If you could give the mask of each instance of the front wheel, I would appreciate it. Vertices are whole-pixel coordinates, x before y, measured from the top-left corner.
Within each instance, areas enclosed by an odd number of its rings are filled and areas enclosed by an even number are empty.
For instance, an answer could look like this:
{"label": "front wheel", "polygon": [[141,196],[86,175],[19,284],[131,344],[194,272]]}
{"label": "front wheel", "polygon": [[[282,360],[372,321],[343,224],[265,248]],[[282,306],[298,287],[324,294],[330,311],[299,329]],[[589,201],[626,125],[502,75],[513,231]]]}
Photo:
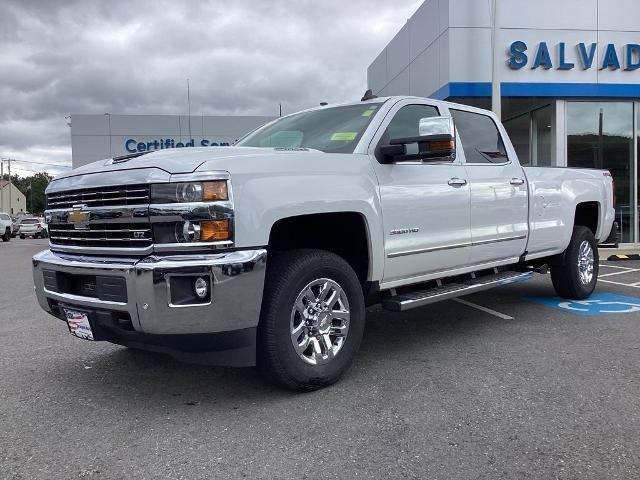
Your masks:
{"label": "front wheel", "polygon": [[9,242],[11,238],[11,233],[9,228],[7,228],[2,236],[2,241],[5,242]]}
{"label": "front wheel", "polygon": [[308,391],[324,387],[334,383],[349,368],[358,349],[364,332],[365,310],[362,288],[357,276],[349,264],[342,258],[332,253],[320,250],[296,250],[279,254],[268,266],[258,333],[258,367],[267,378],[278,385],[291,390]]}
{"label": "front wheel", "polygon": [[21,234],[20,235],[20,239],[24,239],[27,237],[25,235]]}
{"label": "front wheel", "polygon": [[571,241],[564,253],[564,259],[556,265],[551,264],[551,278],[556,293],[561,297],[569,299],[581,300],[589,297],[595,288],[597,281],[599,269],[599,257],[596,239],[590,229],[582,226],[576,226],[573,230]]}

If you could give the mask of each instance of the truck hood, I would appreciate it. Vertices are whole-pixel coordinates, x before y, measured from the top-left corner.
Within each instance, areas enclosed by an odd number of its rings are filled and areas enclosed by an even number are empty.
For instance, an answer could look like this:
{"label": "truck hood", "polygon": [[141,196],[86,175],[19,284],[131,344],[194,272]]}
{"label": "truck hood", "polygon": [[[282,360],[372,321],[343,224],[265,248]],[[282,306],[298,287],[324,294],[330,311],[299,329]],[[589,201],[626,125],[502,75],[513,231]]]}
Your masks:
{"label": "truck hood", "polygon": [[223,165],[232,164],[237,161],[241,161],[243,157],[257,157],[279,155],[285,155],[293,153],[313,152],[320,153],[316,150],[304,149],[286,149],[247,147],[208,147],[196,148],[191,147],[187,148],[178,148],[162,151],[153,152],[136,157],[120,161],[112,159],[101,160],[88,164],[56,177],[56,180],[83,175],[106,172],[116,172],[136,169],[157,168],[170,174],[191,173],[206,162]]}
{"label": "truck hood", "polygon": [[330,154],[314,149],[293,149],[246,147],[209,147],[199,148],[189,147],[151,153],[119,161],[111,159],[94,162],[57,177],[50,183],[46,190],[47,194],[63,191],[116,185],[160,183],[170,181],[172,175],[199,172],[227,172],[233,176],[262,177],[266,175],[293,175],[303,172],[308,175],[312,171],[319,174],[325,172],[340,172],[345,160],[345,154]]}

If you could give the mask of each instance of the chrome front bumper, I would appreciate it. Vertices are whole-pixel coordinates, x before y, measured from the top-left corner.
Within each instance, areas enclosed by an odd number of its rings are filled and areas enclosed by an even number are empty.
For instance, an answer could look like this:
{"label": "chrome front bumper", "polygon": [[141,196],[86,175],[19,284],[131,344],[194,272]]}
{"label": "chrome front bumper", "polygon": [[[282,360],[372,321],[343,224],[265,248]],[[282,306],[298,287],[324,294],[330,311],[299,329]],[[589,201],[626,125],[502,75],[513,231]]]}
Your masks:
{"label": "chrome front bumper", "polygon": [[[266,265],[266,249],[256,249],[198,255],[149,256],[141,259],[74,255],[46,250],[33,257],[33,272],[36,296],[42,308],[53,315],[60,317],[60,306],[74,307],[94,311],[122,312],[131,320],[132,333],[123,332],[124,338],[134,337],[144,342],[146,335],[150,338],[170,338],[201,334],[213,334],[257,328],[259,318]],[[83,276],[120,277],[126,283],[126,301],[108,301],[93,297],[46,289],[43,271]],[[170,300],[169,277],[184,274],[206,276],[212,280],[211,301],[206,304],[194,305],[172,305]]]}

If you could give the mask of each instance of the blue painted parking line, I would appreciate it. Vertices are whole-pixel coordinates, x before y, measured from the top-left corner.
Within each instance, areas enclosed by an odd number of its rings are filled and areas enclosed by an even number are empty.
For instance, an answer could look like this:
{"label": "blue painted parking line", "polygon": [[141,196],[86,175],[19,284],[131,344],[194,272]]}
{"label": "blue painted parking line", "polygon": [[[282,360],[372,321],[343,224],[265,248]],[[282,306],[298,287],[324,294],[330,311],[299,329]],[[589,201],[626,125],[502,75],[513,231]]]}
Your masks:
{"label": "blue painted parking line", "polygon": [[567,312],[582,316],[592,316],[612,314],[632,313],[636,313],[640,312],[640,298],[609,293],[598,293],[591,295],[590,299],[582,300],[569,300],[556,297],[549,297],[531,296],[526,298],[536,303],[541,304]]}

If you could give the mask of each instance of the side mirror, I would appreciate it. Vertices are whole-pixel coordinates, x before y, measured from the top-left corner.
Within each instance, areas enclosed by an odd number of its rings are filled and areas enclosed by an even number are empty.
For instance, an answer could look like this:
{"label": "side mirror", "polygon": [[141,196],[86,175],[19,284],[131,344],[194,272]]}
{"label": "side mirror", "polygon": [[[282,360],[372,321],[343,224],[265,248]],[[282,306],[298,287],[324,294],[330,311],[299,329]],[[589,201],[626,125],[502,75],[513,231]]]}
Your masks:
{"label": "side mirror", "polygon": [[456,146],[455,126],[452,117],[428,117],[419,120],[418,131],[420,135],[413,137],[391,139],[388,145],[380,146],[380,152],[385,163],[408,161],[439,161],[448,158],[454,161]]}

